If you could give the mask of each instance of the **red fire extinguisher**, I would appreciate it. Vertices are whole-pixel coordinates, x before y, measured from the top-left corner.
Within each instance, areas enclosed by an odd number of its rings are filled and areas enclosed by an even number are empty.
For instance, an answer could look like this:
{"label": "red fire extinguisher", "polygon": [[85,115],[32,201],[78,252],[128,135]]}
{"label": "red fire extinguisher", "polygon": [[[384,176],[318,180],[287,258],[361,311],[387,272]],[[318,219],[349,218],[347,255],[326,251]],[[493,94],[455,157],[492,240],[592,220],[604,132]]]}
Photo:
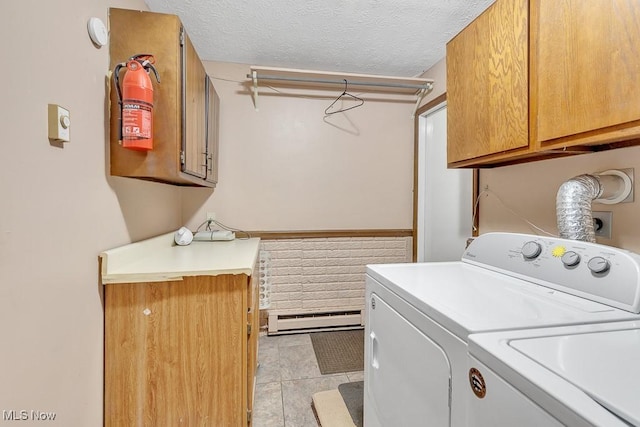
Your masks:
{"label": "red fire extinguisher", "polygon": [[[152,70],[158,83],[160,79],[157,71],[154,66],[155,58],[149,54],[140,54],[132,56],[127,62],[120,63],[116,66],[114,72],[114,79],[120,107],[120,139],[124,148],[142,151],[153,149],[153,86],[148,73]],[[120,89],[119,80],[120,70],[125,67],[127,69]]]}

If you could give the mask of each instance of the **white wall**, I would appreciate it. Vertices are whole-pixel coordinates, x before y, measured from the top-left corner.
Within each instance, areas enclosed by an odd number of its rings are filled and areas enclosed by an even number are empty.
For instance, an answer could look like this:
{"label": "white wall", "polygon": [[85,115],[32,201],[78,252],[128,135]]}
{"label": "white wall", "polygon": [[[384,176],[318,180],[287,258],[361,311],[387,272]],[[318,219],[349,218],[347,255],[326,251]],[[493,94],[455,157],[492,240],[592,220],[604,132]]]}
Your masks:
{"label": "white wall", "polygon": [[413,121],[411,117],[415,98],[403,97],[404,102],[391,102],[390,98],[379,95],[364,94],[365,104],[357,109],[324,118],[324,110],[341,91],[315,91],[278,88],[281,92],[298,94],[293,96],[279,94],[261,85],[258,101],[259,111],[255,111],[246,75],[249,71],[249,65],[207,62],[206,67],[220,95],[221,105],[219,184],[214,192],[198,189],[184,189],[184,218],[189,226],[195,227],[205,219],[207,210],[215,212],[218,219],[229,226],[253,230],[410,229],[412,225]]}
{"label": "white wall", "polygon": [[[0,356],[0,411],[19,410],[56,412],[56,421],[45,424],[69,427],[99,426],[102,421],[103,355],[103,311],[98,277],[98,255],[100,251],[171,230],[180,224],[180,191],[175,187],[107,176],[107,125],[105,77],[108,70],[108,47],[96,49],[88,37],[86,23],[93,15],[107,22],[107,7],[112,6],[147,9],[142,0],[60,0],[54,1],[21,0],[3,2],[0,6],[0,53],[3,59],[0,117],[3,152],[0,158]],[[62,148],[49,143],[47,136],[47,103],[58,103],[71,111],[71,141]]]}
{"label": "white wall", "polygon": [[365,268],[367,264],[412,262],[412,237],[347,237],[345,238],[319,238],[268,240],[262,241],[260,249],[268,256],[269,260],[266,270],[271,286],[270,309],[297,313],[309,312],[336,311],[342,309],[363,309],[365,290]]}

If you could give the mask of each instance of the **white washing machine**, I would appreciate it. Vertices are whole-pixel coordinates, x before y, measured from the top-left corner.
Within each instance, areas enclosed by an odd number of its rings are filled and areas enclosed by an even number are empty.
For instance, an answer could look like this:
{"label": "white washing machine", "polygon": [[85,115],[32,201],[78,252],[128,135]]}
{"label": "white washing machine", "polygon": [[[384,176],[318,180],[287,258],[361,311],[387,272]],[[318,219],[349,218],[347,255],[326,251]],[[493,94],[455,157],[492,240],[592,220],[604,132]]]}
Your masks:
{"label": "white washing machine", "polygon": [[541,328],[640,319],[640,257],[623,250],[589,243],[521,234],[489,233],[476,238],[463,255],[461,261],[411,264],[367,265],[366,287],[364,423],[366,427],[417,426],[467,426],[468,372],[468,335],[484,332]]}
{"label": "white washing machine", "polygon": [[572,426],[640,426],[640,321],[621,322],[471,335],[469,339],[470,354],[469,363],[473,386],[468,389],[469,425],[474,426],[508,426],[531,427],[563,425]]}

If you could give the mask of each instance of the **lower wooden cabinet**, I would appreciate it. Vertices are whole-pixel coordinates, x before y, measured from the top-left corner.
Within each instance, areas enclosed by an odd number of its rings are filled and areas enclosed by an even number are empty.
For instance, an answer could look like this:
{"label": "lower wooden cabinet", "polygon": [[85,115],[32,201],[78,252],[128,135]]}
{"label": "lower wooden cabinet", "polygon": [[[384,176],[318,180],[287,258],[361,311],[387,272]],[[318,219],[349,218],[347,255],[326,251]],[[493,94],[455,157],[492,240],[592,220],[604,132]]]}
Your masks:
{"label": "lower wooden cabinet", "polygon": [[104,426],[251,426],[259,331],[258,294],[253,276],[225,274],[216,276],[195,276],[176,281],[110,284],[105,286],[105,387]]}

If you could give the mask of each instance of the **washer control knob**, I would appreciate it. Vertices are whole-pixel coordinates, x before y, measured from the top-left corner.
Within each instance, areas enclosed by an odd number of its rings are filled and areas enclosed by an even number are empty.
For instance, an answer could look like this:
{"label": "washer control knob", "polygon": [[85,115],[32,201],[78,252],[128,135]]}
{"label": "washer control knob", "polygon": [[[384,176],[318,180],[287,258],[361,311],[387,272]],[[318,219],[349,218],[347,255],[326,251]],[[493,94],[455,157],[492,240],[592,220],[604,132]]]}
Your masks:
{"label": "washer control knob", "polygon": [[529,260],[537,258],[542,252],[542,248],[539,243],[532,241],[528,241],[530,242],[525,243],[522,249],[522,254],[524,258]]}
{"label": "washer control knob", "polygon": [[579,254],[574,251],[567,251],[562,255],[561,260],[565,266],[570,267],[574,266],[578,264],[579,264],[581,259]]}
{"label": "washer control knob", "polygon": [[597,256],[599,257],[594,257],[590,259],[587,265],[590,270],[594,273],[604,273],[610,269],[610,263],[605,258]]}

